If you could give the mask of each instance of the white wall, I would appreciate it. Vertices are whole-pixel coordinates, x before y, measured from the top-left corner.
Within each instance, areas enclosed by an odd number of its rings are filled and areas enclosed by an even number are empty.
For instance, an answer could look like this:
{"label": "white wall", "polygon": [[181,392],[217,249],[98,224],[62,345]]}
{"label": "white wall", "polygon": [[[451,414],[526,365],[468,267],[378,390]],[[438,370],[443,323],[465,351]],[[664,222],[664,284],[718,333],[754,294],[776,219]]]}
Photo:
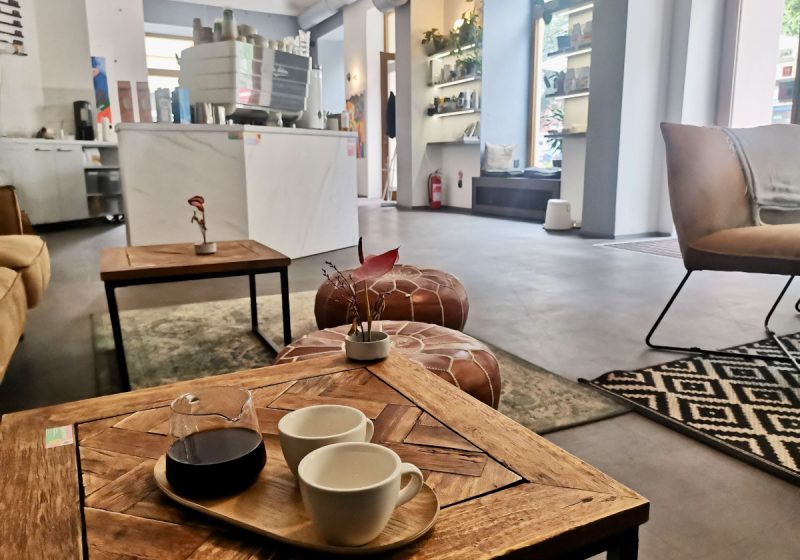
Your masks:
{"label": "white wall", "polygon": [[721,55],[723,46],[723,27],[725,0],[653,0],[647,3],[629,2],[624,76],[615,225],[614,230],[616,236],[659,232],[671,233],[673,229],[668,196],[664,147],[659,125],[663,121],[700,125],[715,125],[718,111]]}
{"label": "white wall", "polygon": [[[775,84],[775,75],[784,0],[739,0],[738,24],[739,34],[735,49],[733,84],[728,125],[736,127],[748,127],[771,123],[772,106]],[[732,5],[738,0],[729,0]]]}
{"label": "white wall", "polygon": [[[443,187],[443,205],[450,207],[472,209],[472,177],[480,177],[480,144],[475,145],[449,146],[434,148],[429,148],[429,152],[436,149],[441,151],[440,167],[442,171]],[[463,171],[462,188],[458,188],[458,171]]]}
{"label": "white wall", "polygon": [[[55,2],[44,0],[36,0],[37,8],[38,48],[40,52],[43,105],[40,117],[43,125],[58,133],[62,122],[66,133],[70,134],[74,133],[74,123],[73,102],[77,100],[86,100],[94,104],[94,92],[89,47],[87,21],[84,0],[62,0]],[[65,41],[65,30],[68,30],[69,40]]]}
{"label": "white wall", "polygon": [[358,195],[372,198],[379,198],[381,193],[381,120],[380,77],[380,55],[383,45],[383,16],[373,5],[371,0],[361,0],[345,8],[343,13],[345,74],[350,73],[351,79],[346,85],[345,91],[346,99],[355,94],[365,93],[366,147],[366,157],[358,160]]}
{"label": "white wall", "polygon": [[[432,27],[442,28],[443,14],[443,0],[427,0],[423,2],[411,2],[396,10],[397,113],[398,205],[405,207],[422,206],[428,205],[427,176],[440,166],[439,162],[434,162],[427,156],[426,144],[441,133],[441,127],[436,128],[442,119],[429,118],[425,112],[432,99],[432,91],[427,84],[427,58],[420,43],[423,33]],[[456,120],[462,117],[451,117]]]}
{"label": "white wall", "polygon": [[[88,25],[90,51],[92,56],[105,57],[107,66],[109,92],[111,100],[112,123],[120,122],[117,81],[131,81],[135,108],[137,106],[136,93],[136,81],[147,81],[147,73],[144,40],[145,35],[143,6],[141,0],[85,0]],[[133,111],[138,118],[138,110]]]}
{"label": "white wall", "polygon": [[652,0],[648,2],[628,2],[627,34],[623,88],[622,117],[620,128],[620,144],[615,233],[619,236],[654,232],[657,228],[661,185],[653,179],[660,174],[656,160],[656,149],[663,159],[663,144],[660,140],[659,124],[666,111],[668,74],[670,63],[669,43],[671,36],[671,9],[673,2],[669,0]]}

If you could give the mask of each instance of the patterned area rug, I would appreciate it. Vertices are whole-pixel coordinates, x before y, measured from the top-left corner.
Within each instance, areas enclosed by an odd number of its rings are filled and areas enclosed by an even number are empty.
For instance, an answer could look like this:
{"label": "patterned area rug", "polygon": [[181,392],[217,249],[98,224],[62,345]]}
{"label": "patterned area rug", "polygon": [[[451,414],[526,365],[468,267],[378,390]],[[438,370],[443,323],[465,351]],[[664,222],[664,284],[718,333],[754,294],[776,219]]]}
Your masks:
{"label": "patterned area rug", "polygon": [[[274,358],[249,331],[249,299],[241,299],[161,308],[121,311],[121,321],[131,382],[134,388],[148,387],[188,379],[270,365]],[[499,362],[503,381],[500,411],[537,433],[544,433],[611,417],[626,412],[629,408],[587,387],[560,377],[490,345]],[[114,391],[118,382],[109,315],[92,316],[93,338],[98,389],[102,393]],[[295,338],[317,329],[313,312],[315,292],[291,293],[292,330]],[[281,343],[280,301],[278,296],[263,296],[258,299],[262,331],[277,344]]]}
{"label": "patterned area rug", "polygon": [[682,257],[678,240],[674,238],[663,238],[659,239],[654,239],[631,241],[615,242],[598,244],[595,246],[625,250],[672,258],[681,259]]}
{"label": "patterned area rug", "polygon": [[[607,373],[588,383],[620,399],[652,419],[763,469],[796,483],[800,483],[800,374],[786,362],[768,362],[763,360],[709,356],[700,356],[633,371],[615,371]],[[780,356],[779,350],[769,339],[734,348],[736,351]],[[800,332],[782,339],[792,351],[800,353]]]}

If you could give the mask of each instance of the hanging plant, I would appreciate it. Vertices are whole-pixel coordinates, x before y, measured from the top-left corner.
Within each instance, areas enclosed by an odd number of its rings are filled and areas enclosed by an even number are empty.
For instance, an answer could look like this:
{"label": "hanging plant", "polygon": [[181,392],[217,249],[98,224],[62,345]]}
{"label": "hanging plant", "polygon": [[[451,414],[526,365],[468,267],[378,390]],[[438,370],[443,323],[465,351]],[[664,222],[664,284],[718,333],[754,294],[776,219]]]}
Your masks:
{"label": "hanging plant", "polygon": [[533,11],[533,16],[535,20],[541,18],[545,24],[550,24],[553,16],[552,12],[546,6],[545,0],[534,0]]}

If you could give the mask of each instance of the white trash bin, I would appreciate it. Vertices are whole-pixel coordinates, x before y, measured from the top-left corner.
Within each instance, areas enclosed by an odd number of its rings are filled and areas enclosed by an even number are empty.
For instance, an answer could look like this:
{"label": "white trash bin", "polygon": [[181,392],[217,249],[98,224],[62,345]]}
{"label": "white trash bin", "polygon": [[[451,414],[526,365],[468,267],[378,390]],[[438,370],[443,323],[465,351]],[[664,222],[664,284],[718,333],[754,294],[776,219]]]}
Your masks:
{"label": "white trash bin", "polygon": [[547,230],[558,231],[568,230],[572,229],[574,225],[571,218],[571,205],[567,200],[559,199],[549,199],[547,206],[545,220],[543,228]]}

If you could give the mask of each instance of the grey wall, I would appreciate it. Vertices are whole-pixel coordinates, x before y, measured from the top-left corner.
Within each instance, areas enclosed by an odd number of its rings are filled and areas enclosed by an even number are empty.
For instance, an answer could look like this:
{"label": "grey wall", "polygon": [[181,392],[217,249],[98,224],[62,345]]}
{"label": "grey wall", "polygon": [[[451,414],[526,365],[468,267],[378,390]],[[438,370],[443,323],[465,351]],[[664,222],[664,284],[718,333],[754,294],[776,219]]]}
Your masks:
{"label": "grey wall", "polygon": [[324,38],[318,41],[318,56],[317,61],[322,70],[323,107],[325,111],[336,113],[343,112],[345,105],[345,78],[344,45],[343,40],[329,40]]}
{"label": "grey wall", "polygon": [[589,115],[588,119],[583,211],[581,234],[585,236],[613,238],[615,234],[615,226],[620,135],[622,112],[622,87],[624,75],[628,0],[605,0],[594,5],[593,26],[591,84],[592,91],[589,102]]}
{"label": "grey wall", "polygon": [[[167,0],[143,0],[145,22],[177,26],[192,27],[193,18],[200,17],[206,26],[212,26],[215,19],[222,17],[222,8],[218,7]],[[258,29],[259,34],[269,39],[281,39],[288,36],[295,36],[299,29],[297,17],[242,10],[234,10],[234,14],[238,23],[245,23]]]}
{"label": "grey wall", "polygon": [[517,144],[513,159],[520,160],[520,165],[525,166],[527,158],[531,49],[532,17],[530,0],[484,0],[483,68],[481,122],[481,143]]}
{"label": "grey wall", "polygon": [[339,27],[343,27],[343,12],[339,11],[334,15],[320,23],[310,29],[311,37],[311,55],[314,63],[319,63],[318,58],[317,43],[320,38],[331,31]]}

